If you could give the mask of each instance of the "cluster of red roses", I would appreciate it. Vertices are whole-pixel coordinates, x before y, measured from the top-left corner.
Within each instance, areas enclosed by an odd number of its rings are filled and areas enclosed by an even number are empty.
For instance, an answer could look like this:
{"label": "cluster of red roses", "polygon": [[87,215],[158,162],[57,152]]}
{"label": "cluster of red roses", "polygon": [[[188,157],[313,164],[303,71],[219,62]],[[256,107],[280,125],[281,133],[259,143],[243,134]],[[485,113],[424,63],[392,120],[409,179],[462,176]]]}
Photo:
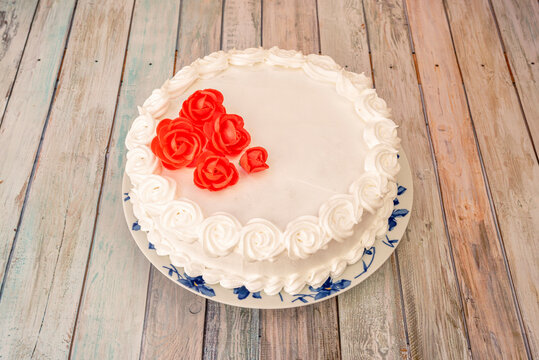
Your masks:
{"label": "cluster of red roses", "polygon": [[[221,92],[214,89],[206,89],[197,91],[184,101],[178,118],[161,120],[156,129],[156,137],[152,140],[151,147],[152,152],[160,159],[165,168],[173,170],[185,167],[195,167],[194,176],[194,184],[200,188],[217,191],[237,183],[239,175],[235,166],[225,156],[238,156],[250,143],[251,139],[250,135],[244,127],[244,121],[239,115],[227,114],[223,104],[224,97]],[[261,147],[254,147],[246,150],[240,159],[240,166],[248,173],[260,171],[267,169],[267,151]]]}

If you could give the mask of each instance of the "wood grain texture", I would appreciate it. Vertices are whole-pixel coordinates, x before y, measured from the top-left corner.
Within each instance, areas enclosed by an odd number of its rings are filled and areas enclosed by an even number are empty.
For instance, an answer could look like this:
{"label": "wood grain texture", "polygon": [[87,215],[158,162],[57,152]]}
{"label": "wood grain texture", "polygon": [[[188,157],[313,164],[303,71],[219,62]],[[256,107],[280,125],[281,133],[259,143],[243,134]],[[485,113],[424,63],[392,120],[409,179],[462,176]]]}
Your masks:
{"label": "wood grain texture", "polygon": [[400,292],[396,276],[396,266],[395,259],[393,255],[387,262],[365,281],[338,297],[339,324],[342,358],[351,360],[360,358],[371,359],[408,359],[408,352],[401,309]]}
{"label": "wood grain texture", "polygon": [[467,103],[442,1],[407,0],[409,19],[424,96],[426,110],[436,156],[441,189],[457,273],[464,302],[464,309],[467,322],[472,353],[476,358],[496,358],[502,355],[508,358],[525,358],[526,353],[508,278],[487,194]]}
{"label": "wood grain texture", "polygon": [[[221,304],[208,300],[206,311],[204,351],[203,359],[259,359],[259,319],[260,309],[246,309]],[[227,0],[224,7],[222,31],[224,51],[234,48],[241,49],[260,45],[261,17],[261,2],[256,0],[244,2],[245,1]]]}
{"label": "wood grain texture", "polygon": [[224,8],[222,38],[222,49],[227,50],[235,48],[238,49],[243,49],[251,47],[257,47],[261,45],[261,33],[262,29],[261,22],[261,0],[226,0]]}
{"label": "wood grain texture", "polygon": [[539,168],[531,140],[528,133],[506,63],[494,20],[490,11],[488,0],[468,2],[463,0],[447,2],[447,9],[454,42],[469,102],[471,114],[477,135],[504,245],[522,316],[532,353],[539,357],[539,306],[539,246],[536,241],[539,233],[539,188]]}
{"label": "wood grain texture", "polygon": [[260,359],[282,360],[295,359],[318,359],[322,360],[331,359],[340,359],[338,316],[335,298],[313,304],[296,308],[273,310],[262,310],[260,315],[261,325]]}
{"label": "wood grain texture", "polygon": [[37,11],[31,32],[28,37],[28,45],[20,64],[17,80],[13,86],[11,100],[5,111],[0,131],[0,144],[3,159],[0,164],[0,233],[0,280],[4,278],[4,273],[11,249],[29,181],[44,125],[46,121],[56,82],[73,13],[75,1],[68,1],[63,4],[50,0],[41,2]]}
{"label": "wood grain texture", "polygon": [[365,12],[376,85],[378,94],[385,99],[392,110],[394,120],[398,125],[403,149],[409,154],[408,159],[413,170],[414,192],[414,205],[407,231],[397,249],[410,349],[410,356],[414,358],[435,359],[447,357],[450,353],[454,358],[464,359],[469,357],[465,326],[462,314],[462,308],[448,242],[445,230],[436,177],[421,100],[410,44],[408,27],[402,1],[398,0],[365,2]]}
{"label": "wood grain texture", "polygon": [[[394,359],[407,356],[407,348],[396,269],[393,261],[387,261],[370,279],[338,297],[340,341],[343,359],[372,358],[385,358]],[[367,76],[371,76],[371,69],[366,24],[361,0],[343,1],[328,1],[318,2],[318,13],[320,25],[321,52],[325,55],[329,55],[348,70],[356,72],[364,72]],[[368,321],[358,321],[358,319],[368,319]]]}
{"label": "wood grain texture", "polygon": [[203,359],[259,359],[259,317],[260,311],[256,309],[246,309],[217,303],[212,301],[207,302],[204,350],[204,354]]}
{"label": "wood grain texture", "polygon": [[[336,299],[332,298],[326,301],[305,307],[281,310],[261,310],[261,335],[260,354],[262,359],[340,359],[337,306]],[[278,46],[287,49],[296,49],[302,51],[306,54],[319,52],[319,43],[315,1],[300,0],[287,2],[277,1],[263,1],[263,41],[264,47]]]}
{"label": "wood grain texture", "polygon": [[[146,322],[144,330],[141,354],[141,358],[154,359],[171,359],[181,357],[192,359],[202,358],[203,350],[204,323],[206,300],[188,291],[173,283],[159,272],[152,267],[149,287]],[[220,38],[222,14],[222,3],[217,1],[182,0],[181,7],[179,35],[177,42],[177,55],[175,66],[176,71],[198,58],[220,49]],[[185,329],[189,329],[189,334],[184,333]]]}
{"label": "wood grain texture", "polygon": [[362,2],[361,0],[348,0],[344,1],[336,0],[318,1],[318,14],[320,30],[320,45],[322,54],[330,56],[340,65],[350,71],[363,73],[368,77],[372,77],[366,26]]}
{"label": "wood grain texture", "polygon": [[[18,68],[23,54],[36,9],[39,2],[38,0],[27,0],[25,1],[4,1],[0,2],[0,92],[0,114],[4,114],[5,109],[16,77]],[[70,5],[66,2],[66,8],[69,9]],[[46,4],[50,7],[50,1]],[[3,121],[0,120],[0,127]]]}
{"label": "wood grain texture", "polygon": [[124,141],[133,119],[138,115],[137,106],[143,103],[153,89],[159,87],[169,77],[173,68],[177,36],[175,30],[178,24],[179,4],[176,0],[155,2],[148,0],[139,0],[135,4],[125,63],[123,80],[118,101],[97,217],[93,246],[72,347],[72,358],[98,358],[131,359],[139,357],[145,310],[150,265],[133,240],[124,219],[122,209],[123,197],[121,192],[126,150]]}
{"label": "wood grain texture", "polygon": [[40,153],[33,183],[30,189],[9,272],[6,277],[0,312],[2,347],[1,352],[7,358],[65,358],[68,353],[83,281],[93,229],[106,149],[113,117],[121,74],[124,52],[117,49],[125,49],[132,10],[132,2],[109,2],[104,4],[91,1],[80,1],[75,14],[70,38],[58,84],[58,88]]}
{"label": "wood grain texture", "polygon": [[319,43],[317,17],[316,0],[292,0],[288,1],[278,0],[271,0],[267,1],[263,1],[263,26],[262,43],[265,49],[275,46],[285,49],[291,49],[303,51],[306,54],[319,52]]}
{"label": "wood grain texture", "polygon": [[491,0],[492,5],[507,54],[508,59],[526,118],[535,146],[539,148],[539,30],[539,2],[532,0]]}
{"label": "wood grain texture", "polygon": [[146,318],[142,342],[141,359],[202,359],[204,323],[205,302],[204,298],[192,293],[173,283],[157,270],[152,269],[151,274],[149,300],[147,307]]}

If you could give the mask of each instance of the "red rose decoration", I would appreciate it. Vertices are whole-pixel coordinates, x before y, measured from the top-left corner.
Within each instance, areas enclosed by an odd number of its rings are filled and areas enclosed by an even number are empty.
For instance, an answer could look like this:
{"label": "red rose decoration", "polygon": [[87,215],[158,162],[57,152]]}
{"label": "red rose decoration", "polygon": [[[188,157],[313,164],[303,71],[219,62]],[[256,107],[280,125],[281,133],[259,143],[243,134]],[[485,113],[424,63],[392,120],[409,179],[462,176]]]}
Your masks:
{"label": "red rose decoration", "polygon": [[246,150],[240,159],[240,166],[248,173],[252,173],[262,171],[269,168],[269,167],[266,163],[268,156],[267,151],[262,147],[254,147]]}
{"label": "red rose decoration", "polygon": [[196,126],[200,128],[204,126],[204,123],[214,120],[227,112],[222,104],[224,99],[222,93],[214,89],[206,89],[204,90],[198,90],[190,96],[183,102],[181,111],[179,112],[180,117],[186,117]]}
{"label": "red rose decoration", "polygon": [[172,119],[164,119],[157,125],[156,132],[157,136],[152,140],[151,147],[152,152],[160,159],[164,167],[172,170],[181,168],[186,166],[191,167],[195,166],[195,160],[202,152],[207,142],[207,140],[202,132],[191,124],[187,119],[182,118]]}
{"label": "red rose decoration", "polygon": [[251,140],[250,134],[244,128],[244,123],[243,118],[238,115],[232,114],[224,114],[217,119],[210,123],[209,122],[204,125],[204,132],[208,138],[209,142],[208,147],[215,152],[232,156],[238,155],[250,144]]}
{"label": "red rose decoration", "polygon": [[217,191],[222,190],[237,183],[239,176],[238,172],[234,165],[225,157],[206,151],[198,158],[196,168],[194,172],[194,182],[196,186],[202,189],[207,189],[211,191]]}

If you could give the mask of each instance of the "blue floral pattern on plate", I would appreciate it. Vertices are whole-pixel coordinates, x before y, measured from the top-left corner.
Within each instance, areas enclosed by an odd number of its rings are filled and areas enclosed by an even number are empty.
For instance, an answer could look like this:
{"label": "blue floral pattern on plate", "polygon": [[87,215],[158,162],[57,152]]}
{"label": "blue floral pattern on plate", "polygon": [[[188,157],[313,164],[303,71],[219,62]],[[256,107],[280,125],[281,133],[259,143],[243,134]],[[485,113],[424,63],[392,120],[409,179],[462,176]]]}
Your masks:
{"label": "blue floral pattern on plate", "polygon": [[334,282],[330,276],[321,287],[314,288],[309,285],[310,294],[298,294],[292,295],[296,298],[292,302],[298,301],[298,300],[304,303],[308,303],[310,301],[307,299],[312,299],[315,301],[329,296],[351,285],[351,280],[342,279],[338,281]]}
{"label": "blue floral pattern on plate", "polygon": [[171,276],[176,275],[178,282],[184,286],[190,289],[200,293],[206,296],[211,297],[215,296],[215,292],[212,288],[205,284],[205,282],[201,276],[193,277],[188,276],[184,271],[183,276],[182,276],[174,265],[170,264],[170,267],[164,266],[164,268],[168,270],[168,275]]}
{"label": "blue floral pattern on plate", "polygon": [[[309,293],[304,293],[292,295],[293,298],[292,303],[298,301],[304,303],[311,303],[328,297],[335,294],[351,285],[351,281],[347,279],[342,279],[335,281],[329,276],[326,281],[319,287],[308,286]],[[169,277],[176,277],[176,281],[185,287],[208,297],[215,297],[215,291],[204,282],[203,276],[191,277],[184,272],[182,275],[175,266],[171,264],[168,266],[162,266],[167,269]],[[399,240],[389,238],[390,233],[397,225],[398,219],[407,216],[410,210],[402,208],[400,209],[394,209],[391,215],[388,219],[388,233],[382,243],[388,247],[395,248]],[[376,253],[376,248],[374,246],[365,249],[361,258],[362,264],[362,271],[353,278],[356,279],[366,273],[373,263]],[[234,295],[236,295],[238,300],[244,300],[249,298],[262,299],[261,292],[251,292],[244,286],[232,289]],[[397,196],[393,201],[395,206],[400,204],[398,197],[405,193],[407,188],[403,186],[398,186],[397,192]],[[131,229],[138,232],[141,228],[137,220],[132,225]],[[129,193],[124,193],[124,201],[130,200]],[[155,250],[154,245],[148,241],[148,249]],[[278,294],[281,302],[284,302],[283,295],[279,292]]]}
{"label": "blue floral pattern on plate", "polygon": [[[251,293],[245,286],[241,286],[233,289],[233,293],[237,295],[239,300],[244,300],[244,299],[248,298]],[[258,292],[254,292],[252,293],[252,297],[256,299],[260,299],[262,298],[259,290]]]}

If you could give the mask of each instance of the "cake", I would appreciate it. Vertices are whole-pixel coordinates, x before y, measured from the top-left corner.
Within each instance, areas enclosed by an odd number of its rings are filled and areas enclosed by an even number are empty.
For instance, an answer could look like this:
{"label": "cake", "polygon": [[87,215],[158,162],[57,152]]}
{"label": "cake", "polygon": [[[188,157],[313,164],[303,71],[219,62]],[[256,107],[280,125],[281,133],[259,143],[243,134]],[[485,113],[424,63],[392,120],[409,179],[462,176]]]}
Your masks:
{"label": "cake", "polygon": [[[127,159],[125,171],[132,185],[130,197],[138,224],[159,255],[168,256],[171,264],[183,268],[188,276],[202,276],[205,282],[231,288],[244,286],[251,292],[263,291],[269,295],[284,291],[295,295],[307,285],[320,286],[330,276],[339,276],[347,266],[356,263],[377,238],[385,235],[397,191],[396,178],[399,171],[397,126],[390,118],[390,110],[373,88],[369,78],[346,70],[325,56],[275,48],[267,49],[258,48],[215,52],[183,68],[152,93],[142,105],[126,137]],[[234,146],[226,147],[213,137],[234,128]],[[190,156],[171,161],[165,151],[176,151],[187,145]],[[169,132],[185,134],[190,140],[170,140]],[[188,119],[201,115],[209,129]],[[205,102],[212,102],[202,113],[195,107]],[[216,171],[221,171],[217,180],[204,180],[204,176],[212,177]]]}

